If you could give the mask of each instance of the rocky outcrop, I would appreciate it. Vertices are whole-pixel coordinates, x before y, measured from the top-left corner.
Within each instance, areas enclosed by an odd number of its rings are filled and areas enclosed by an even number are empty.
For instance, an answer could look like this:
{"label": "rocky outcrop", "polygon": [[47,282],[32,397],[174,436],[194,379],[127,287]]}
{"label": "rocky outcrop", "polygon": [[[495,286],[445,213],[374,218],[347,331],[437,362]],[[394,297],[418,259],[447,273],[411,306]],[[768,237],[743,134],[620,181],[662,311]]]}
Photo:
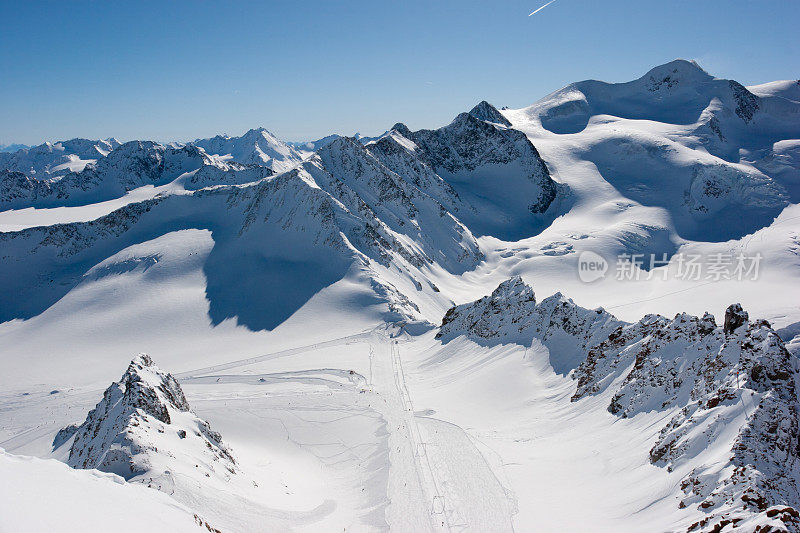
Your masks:
{"label": "rocky outcrop", "polygon": [[[795,364],[778,336],[765,321],[750,322],[739,304],[728,307],[724,328],[717,327],[710,315],[700,318],[680,313],[673,320],[652,314],[633,324],[618,328],[604,341],[590,350],[585,361],[576,371],[577,388],[572,400],[577,402],[588,395],[612,392],[607,410],[620,417],[630,417],[650,411],[674,410],[675,414],[661,431],[650,452],[650,462],[671,470],[692,468],[681,484],[684,494],[680,506],[697,506],[707,512],[723,513],[743,507],[759,513],[777,505],[799,508],[800,500],[796,480],[800,470],[800,436]],[[737,429],[727,464],[708,464],[699,460],[705,450],[732,426]]]}
{"label": "rocky outcrop", "polygon": [[558,292],[537,304],[533,289],[518,276],[501,283],[491,294],[476,301],[451,308],[445,315],[436,337],[446,342],[463,335],[480,344],[516,343],[529,346],[535,338],[551,350],[550,363],[557,372],[567,374],[585,358],[587,350],[606,337],[623,323],[601,308],[593,310],[584,309]]}
{"label": "rocky outcrop", "polygon": [[723,330],[727,334],[733,333],[738,328],[743,325],[749,320],[749,316],[747,312],[743,310],[741,304],[737,303],[728,307],[725,314]]}
{"label": "rocky outcrop", "polygon": [[0,170],[0,209],[9,209],[25,207],[38,202],[39,199],[50,200],[54,195],[53,187],[49,181],[36,179],[29,176],[22,172],[5,169]]}
{"label": "rocky outcrop", "polygon": [[[693,506],[709,515],[689,530],[711,530],[719,524],[781,523],[784,530],[799,531],[800,494],[797,481],[800,477],[800,407],[796,388],[797,364],[767,321],[751,321],[739,303],[728,307],[723,327],[718,327],[712,314],[699,317],[681,313],[671,319],[658,315],[649,315],[630,325],[617,320],[601,309],[592,311],[581,308],[559,294],[536,304],[532,289],[519,278],[513,278],[501,284],[490,296],[448,310],[436,338],[448,342],[461,334],[483,345],[513,342],[528,346],[535,338],[550,349],[551,363],[556,370],[560,360],[572,353],[579,363],[563,369],[576,381],[573,403],[595,394],[608,398],[607,411],[623,419],[654,411],[673,413],[649,451],[650,463],[682,474],[680,508]],[[704,454],[721,439],[728,444],[727,461],[709,460]]]}
{"label": "rocky outcrop", "polygon": [[102,399],[75,431],[67,462],[72,468],[94,469],[117,474],[125,478],[159,487],[174,485],[174,476],[187,474],[193,477],[213,477],[224,479],[237,474],[237,465],[230,451],[224,444],[220,435],[212,430],[209,424],[192,413],[181,388],[173,376],[160,370],[147,355],[141,354],[134,358],[120,380],[107,387]]}

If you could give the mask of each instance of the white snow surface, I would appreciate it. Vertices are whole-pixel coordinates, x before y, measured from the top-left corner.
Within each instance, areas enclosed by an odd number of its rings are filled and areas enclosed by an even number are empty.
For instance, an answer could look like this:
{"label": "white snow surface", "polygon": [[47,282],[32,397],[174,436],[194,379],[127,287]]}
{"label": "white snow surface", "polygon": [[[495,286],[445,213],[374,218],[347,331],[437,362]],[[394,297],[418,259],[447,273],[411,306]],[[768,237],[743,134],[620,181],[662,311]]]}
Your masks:
{"label": "white snow surface", "polygon": [[75,470],[56,460],[14,455],[0,450],[0,471],[3,481],[0,485],[0,530],[4,533],[38,533],[44,531],[74,532],[99,531],[140,532],[144,530],[198,533],[206,531],[205,522],[190,509],[179,504],[165,494],[134,484],[127,484],[120,476],[93,471]]}

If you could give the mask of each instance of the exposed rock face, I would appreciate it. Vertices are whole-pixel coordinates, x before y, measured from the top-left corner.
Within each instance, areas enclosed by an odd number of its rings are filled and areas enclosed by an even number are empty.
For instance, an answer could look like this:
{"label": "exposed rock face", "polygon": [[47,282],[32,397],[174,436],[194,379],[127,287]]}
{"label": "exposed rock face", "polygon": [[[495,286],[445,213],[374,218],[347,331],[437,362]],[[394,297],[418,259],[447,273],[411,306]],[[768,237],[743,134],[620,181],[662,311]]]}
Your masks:
{"label": "exposed rock face", "polygon": [[485,101],[468,112],[459,114],[451,124],[435,130],[410,131],[404,124],[397,124],[378,140],[368,143],[367,147],[384,165],[407,181],[421,187],[476,234],[489,234],[503,238],[517,238],[534,234],[538,223],[559,195],[566,196],[566,188],[555,183],[536,149],[522,132],[512,129],[507,119],[496,109]]}
{"label": "exposed rock face", "polygon": [[738,302],[728,307],[725,314],[724,325],[724,332],[727,334],[731,333],[750,319],[749,318],[748,313],[742,309],[742,307]]}
{"label": "exposed rock face", "polygon": [[[686,496],[681,502],[682,507],[696,505],[705,510],[723,513],[743,507],[759,514],[776,505],[800,507],[797,479],[800,472],[800,433],[795,385],[796,370],[790,355],[777,335],[764,320],[751,323],[739,304],[727,308],[725,328],[716,327],[710,315],[701,319],[681,313],[671,320],[658,316],[648,316],[635,324],[618,329],[604,342],[590,350],[585,361],[574,374],[579,383],[573,401],[604,391],[621,375],[625,376],[610,400],[608,410],[617,416],[627,417],[653,410],[677,409],[677,413],[662,430],[650,453],[651,463],[673,470],[694,466],[681,484]],[[730,461],[724,465],[699,464],[698,457],[730,424],[738,428],[738,435],[732,445]]]}
{"label": "exposed rock face", "polygon": [[[471,232],[438,201],[425,187],[430,179],[435,186],[441,184],[441,180],[425,174],[424,167],[418,167],[417,180],[409,179],[392,170],[372,151],[353,138],[343,137],[330,142],[301,167],[311,175],[316,183],[340,202],[350,212],[368,221],[370,227],[384,234],[391,248],[415,267],[433,262],[433,257],[449,271],[460,272],[473,268],[483,257]],[[401,245],[401,236],[410,237],[418,246]],[[379,146],[386,147],[387,143],[381,140]]]}
{"label": "exposed rock face", "polygon": [[[666,411],[675,413],[661,431],[648,456],[653,464],[681,473],[683,496],[680,507],[696,506],[710,515],[693,529],[707,531],[720,524],[747,524],[760,519],[778,521],[787,531],[800,531],[800,491],[800,407],[796,389],[797,365],[767,321],[750,322],[747,313],[736,303],[727,309],[724,327],[718,327],[710,313],[698,318],[681,312],[672,319],[650,314],[634,324],[624,324],[601,310],[586,311],[558,294],[536,305],[532,290],[517,277],[503,283],[490,296],[448,310],[437,337],[446,341],[463,334],[480,343],[516,342],[527,346],[535,338],[551,349],[551,363],[558,371],[559,359],[572,351],[579,363],[572,366],[576,389],[571,401],[576,402],[590,395],[609,394],[608,412],[623,418],[653,411]],[[704,460],[703,453],[720,438],[731,438],[728,462]]]}
{"label": "exposed rock face", "polygon": [[505,126],[510,127],[511,123],[493,106],[484,100],[474,107],[470,112],[471,115],[480,120],[488,122],[495,123]]}
{"label": "exposed rock face", "polygon": [[537,304],[533,289],[519,277],[514,277],[500,284],[491,295],[470,303],[451,308],[445,315],[437,337],[447,342],[460,335],[464,335],[481,344],[516,343],[529,346],[534,337],[551,350],[551,364],[556,372],[567,374],[585,359],[587,350],[606,337],[616,328],[623,323],[602,309],[588,310],[576,305],[573,301],[558,293]]}
{"label": "exposed rock face", "polygon": [[139,354],[130,364],[120,381],[111,384],[105,391],[102,399],[77,429],[70,450],[68,463],[72,468],[96,469],[117,474],[128,480],[134,480],[149,484],[158,478],[158,488],[175,482],[171,478],[176,473],[226,478],[237,473],[236,463],[230,451],[223,443],[220,435],[212,430],[208,424],[193,414],[179,385],[173,376],[160,370],[146,354]]}
{"label": "exposed rock face", "polygon": [[749,123],[753,118],[759,107],[758,97],[754,95],[743,86],[734,80],[730,80],[729,85],[736,105],[735,112],[745,123]]}
{"label": "exposed rock face", "polygon": [[[484,102],[468,113],[462,113],[449,125],[437,130],[422,130],[412,133],[411,139],[420,149],[423,157],[433,169],[451,175],[468,174],[485,166],[496,165],[508,165],[518,160],[524,167],[520,170],[526,179],[539,187],[538,196],[529,199],[529,208],[532,213],[543,213],[556,197],[557,189],[543,161],[535,148],[521,131],[505,128],[500,128],[494,123],[502,119],[504,125],[508,123],[496,109]],[[489,117],[489,121],[482,117]]]}
{"label": "exposed rock face", "polygon": [[531,317],[536,307],[536,301],[533,289],[524,283],[521,277],[517,276],[502,283],[489,295],[480,299],[475,302],[453,307],[445,315],[436,338],[445,338],[467,331],[470,335],[485,339],[511,335],[520,333],[530,323],[526,320]]}
{"label": "exposed rock face", "polygon": [[5,169],[0,171],[0,205],[3,208],[13,208],[24,207],[36,202],[40,199],[50,199],[53,195],[53,188],[49,181],[39,180],[31,177],[21,172]]}

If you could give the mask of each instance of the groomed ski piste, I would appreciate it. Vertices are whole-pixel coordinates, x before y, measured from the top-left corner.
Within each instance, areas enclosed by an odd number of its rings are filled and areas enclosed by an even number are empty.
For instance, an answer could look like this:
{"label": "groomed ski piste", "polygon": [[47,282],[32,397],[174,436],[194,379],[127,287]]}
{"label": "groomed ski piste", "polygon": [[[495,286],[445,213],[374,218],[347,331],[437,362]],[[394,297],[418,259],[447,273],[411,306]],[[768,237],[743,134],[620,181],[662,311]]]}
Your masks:
{"label": "groomed ski piste", "polygon": [[[483,103],[441,130],[410,132],[400,123],[376,140],[334,139],[303,153],[262,132],[197,141],[204,155],[162,152],[166,170],[147,183],[132,180],[129,191],[109,186],[23,205],[19,188],[8,194],[15,207],[0,212],[0,280],[0,479],[0,531],[124,529],[162,531],[709,531],[753,531],[758,525],[797,531],[790,511],[796,495],[773,490],[763,510],[743,504],[731,452],[746,434],[758,434],[763,399],[779,397],[784,382],[763,384],[743,367],[720,365],[707,389],[687,389],[699,364],[686,346],[725,355],[765,337],[762,357],[779,358],[785,345],[796,380],[800,327],[800,105],[796,82],[776,82],[748,88],[749,99],[729,80],[717,80],[689,61],[675,61],[625,85],[580,81],[523,109],[499,111]],[[173,415],[140,435],[151,469],[126,476],[68,467],[75,434],[53,444],[60,429],[83,422],[139,352],[148,354],[161,373],[172,373],[195,417],[210,424],[235,459],[234,472],[181,459],[191,438],[163,441],[184,419]],[[678,274],[683,256],[762,256],[755,279],[682,279]],[[702,318],[706,311],[716,318],[716,328],[693,330],[672,348],[657,345],[650,312],[671,321],[680,312]],[[705,403],[696,416],[676,427],[684,436],[669,464],[653,459],[652,449],[698,397]],[[606,375],[603,362],[585,363],[615,330],[630,324],[644,333],[631,337]],[[556,186],[538,213],[518,200],[549,184],[516,133],[530,141]],[[608,261],[605,277],[587,282],[578,275],[580,254],[590,251]],[[614,263],[620,254],[666,255],[667,264],[650,271]],[[748,325],[722,332],[727,309],[736,302],[749,314]],[[270,173],[247,182],[236,157],[259,158]],[[650,342],[660,364],[653,369],[623,355]],[[436,143],[450,143],[455,153],[480,153],[478,161],[433,158]],[[797,481],[796,450],[780,450],[781,477]],[[658,373],[674,360],[685,381],[672,390]],[[531,322],[561,306],[559,292],[571,321]],[[484,132],[477,145],[458,151],[475,131]],[[678,317],[657,331],[685,331]],[[446,327],[453,306],[465,318]],[[725,389],[720,405],[703,395]],[[796,417],[796,398],[780,404]],[[488,178],[502,180],[500,189],[487,185]],[[535,178],[514,181],[520,171]]]}

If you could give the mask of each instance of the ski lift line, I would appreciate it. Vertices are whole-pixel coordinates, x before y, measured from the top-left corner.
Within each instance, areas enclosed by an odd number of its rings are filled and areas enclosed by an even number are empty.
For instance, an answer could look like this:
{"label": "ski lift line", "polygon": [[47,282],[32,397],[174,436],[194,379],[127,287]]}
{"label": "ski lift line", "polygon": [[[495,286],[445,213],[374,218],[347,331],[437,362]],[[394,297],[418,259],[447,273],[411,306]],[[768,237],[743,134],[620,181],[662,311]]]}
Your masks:
{"label": "ski lift line", "polygon": [[[390,339],[389,353],[390,357],[390,362],[397,392],[400,393],[402,400],[402,393],[399,373],[397,367],[397,362],[395,354],[395,348]],[[423,472],[423,464],[415,458],[413,462],[416,473],[421,484],[420,489],[425,493],[429,491],[425,488],[426,483],[426,477]],[[415,440],[413,421],[412,423],[408,423],[408,434],[412,444]],[[430,470],[427,473],[431,480],[435,481]],[[432,523],[435,530],[438,526],[438,524]],[[432,507],[428,512],[431,514]],[[434,487],[434,490],[439,490]]]}
{"label": "ski lift line", "polygon": [[[443,497],[432,466],[430,460],[429,454],[425,453],[424,456],[425,461],[421,461],[428,471],[434,492],[431,504],[431,514],[435,515],[442,514],[442,525],[447,532],[452,531]],[[390,347],[398,390],[406,403],[413,406],[407,386],[397,343],[390,343]],[[413,442],[417,447],[424,445],[417,421],[412,410],[410,414],[409,432]],[[437,501],[441,506],[441,512],[435,512]],[[414,462],[418,462],[417,457]]]}

